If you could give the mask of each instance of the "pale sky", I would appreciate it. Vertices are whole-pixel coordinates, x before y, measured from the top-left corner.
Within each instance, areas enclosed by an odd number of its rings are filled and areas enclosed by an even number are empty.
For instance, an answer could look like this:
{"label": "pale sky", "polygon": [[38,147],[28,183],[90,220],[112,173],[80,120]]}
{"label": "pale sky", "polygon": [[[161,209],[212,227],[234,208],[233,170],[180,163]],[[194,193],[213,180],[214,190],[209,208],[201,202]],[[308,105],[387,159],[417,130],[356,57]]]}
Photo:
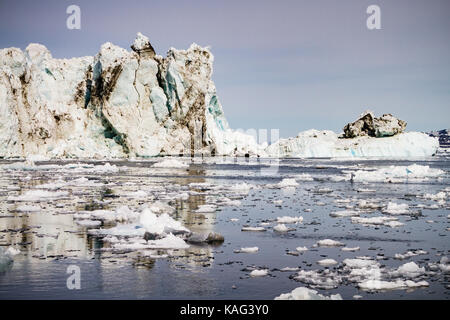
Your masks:
{"label": "pale sky", "polygon": [[[34,1],[0,0],[0,48],[15,46],[23,49],[32,41],[48,46],[54,57],[61,58],[96,54],[103,43],[108,41],[128,49],[138,31],[148,36],[158,54],[164,55],[170,47],[185,49],[193,42],[203,46],[209,45],[215,57],[213,78],[226,116],[232,128],[279,129],[281,136],[294,136],[300,131],[313,128],[340,131],[347,122],[352,121],[367,108],[378,114],[391,113],[408,122],[407,130],[425,131],[450,128],[450,0],[304,0],[256,1],[252,0],[120,1],[109,0],[83,1],[70,0]],[[73,3],[81,8],[81,30],[66,29],[66,8]],[[381,30],[368,30],[366,23],[368,5],[377,4],[381,10]]]}

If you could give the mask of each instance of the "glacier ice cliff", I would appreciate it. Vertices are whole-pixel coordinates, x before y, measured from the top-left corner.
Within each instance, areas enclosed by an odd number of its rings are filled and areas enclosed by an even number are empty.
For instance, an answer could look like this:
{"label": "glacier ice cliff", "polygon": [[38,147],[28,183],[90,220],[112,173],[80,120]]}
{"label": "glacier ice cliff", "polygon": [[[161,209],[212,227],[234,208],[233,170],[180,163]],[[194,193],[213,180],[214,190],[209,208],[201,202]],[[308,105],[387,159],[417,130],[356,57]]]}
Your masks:
{"label": "glacier ice cliff", "polygon": [[46,157],[146,157],[161,155],[223,154],[232,155],[258,154],[264,151],[252,137],[230,129],[226,120],[211,77],[213,57],[209,49],[193,44],[186,50],[169,49],[166,58],[156,55],[147,37],[139,33],[129,51],[109,43],[103,43],[97,56],[66,59],[54,59],[47,48],[39,44],[30,44],[24,52],[17,48],[0,49],[0,157],[25,157],[29,155],[39,155]]}
{"label": "glacier ice cliff", "polygon": [[416,132],[402,133],[387,138],[359,137],[351,139],[339,139],[337,134],[330,131],[307,131],[299,134],[296,138],[282,139],[271,145],[257,143],[255,136],[230,129],[217,95],[215,85],[211,79],[214,59],[209,49],[193,44],[186,50],[169,49],[165,58],[157,55],[148,38],[139,32],[129,51],[108,42],[102,45],[97,55],[68,59],[55,59],[45,46],[38,44],[31,44],[23,51],[17,48],[0,49],[0,157],[75,158],[104,158],[149,157],[163,155],[214,155],[287,157],[386,156],[429,156],[435,153],[438,145],[437,139]]}

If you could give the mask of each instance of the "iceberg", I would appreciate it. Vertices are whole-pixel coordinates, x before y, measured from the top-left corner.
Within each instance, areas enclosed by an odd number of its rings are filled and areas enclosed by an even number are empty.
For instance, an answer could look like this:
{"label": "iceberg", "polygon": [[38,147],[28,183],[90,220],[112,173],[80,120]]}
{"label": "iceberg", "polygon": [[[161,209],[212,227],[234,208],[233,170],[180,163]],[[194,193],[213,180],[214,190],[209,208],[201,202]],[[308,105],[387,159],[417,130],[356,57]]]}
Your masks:
{"label": "iceberg", "polygon": [[295,138],[281,139],[269,146],[266,142],[258,143],[256,135],[231,129],[226,119],[212,79],[214,57],[208,47],[202,47],[194,43],[186,50],[170,48],[165,57],[157,55],[149,39],[139,31],[129,51],[108,42],[103,44],[96,55],[66,59],[55,59],[44,45],[33,43],[29,44],[24,51],[18,48],[0,49],[0,158],[27,158],[38,161],[56,158],[133,158],[137,157],[211,155],[281,157],[427,157],[435,154],[439,146],[438,138],[417,132],[403,132],[407,123],[388,114],[376,119],[371,113],[366,113],[364,118],[348,125],[345,138],[331,131],[310,130],[302,132]]}
{"label": "iceberg", "polygon": [[360,136],[349,139],[340,137],[340,135],[332,131],[311,129],[306,131],[300,132],[297,137],[282,139],[268,146],[265,150],[269,156],[309,158],[371,158],[375,157],[386,158],[413,158],[428,157],[434,155],[437,151],[439,147],[439,142],[437,138],[431,137],[425,133],[415,132],[405,132],[397,134],[393,136],[385,137]]}

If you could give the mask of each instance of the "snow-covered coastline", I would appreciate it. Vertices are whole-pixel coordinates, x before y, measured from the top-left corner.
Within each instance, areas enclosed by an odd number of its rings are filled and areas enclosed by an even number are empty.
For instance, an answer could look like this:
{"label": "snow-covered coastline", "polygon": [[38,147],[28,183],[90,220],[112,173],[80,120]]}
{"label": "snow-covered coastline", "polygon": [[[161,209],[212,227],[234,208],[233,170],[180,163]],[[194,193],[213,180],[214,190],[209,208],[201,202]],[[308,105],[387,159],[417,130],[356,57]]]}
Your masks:
{"label": "snow-covered coastline", "polygon": [[169,49],[166,58],[156,54],[147,37],[139,32],[130,52],[109,42],[103,44],[97,56],[66,59],[55,59],[45,46],[38,44],[31,44],[23,51],[17,48],[0,49],[0,158],[31,158],[44,160],[54,158],[92,158],[103,159],[145,157],[172,155],[217,155],[275,157],[386,157],[395,158],[428,157],[435,154],[439,146],[438,139],[419,132],[404,132],[383,138],[367,136],[342,139],[335,132],[311,130],[302,132],[295,138],[281,139],[269,146],[265,143],[258,143],[253,135],[230,129],[211,78],[214,58],[209,49],[193,44],[186,50]]}

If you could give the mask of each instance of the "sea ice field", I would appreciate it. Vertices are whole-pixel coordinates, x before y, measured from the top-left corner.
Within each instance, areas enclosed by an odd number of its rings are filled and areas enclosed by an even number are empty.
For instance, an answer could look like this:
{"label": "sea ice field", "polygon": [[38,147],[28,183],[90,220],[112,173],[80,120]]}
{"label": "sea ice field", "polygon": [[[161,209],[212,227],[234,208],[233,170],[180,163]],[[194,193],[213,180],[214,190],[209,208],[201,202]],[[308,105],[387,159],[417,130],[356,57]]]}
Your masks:
{"label": "sea ice field", "polygon": [[[218,157],[168,158],[98,161],[65,160],[55,161],[26,161],[0,160],[0,299],[142,299],[445,299],[449,299],[450,279],[449,243],[450,225],[450,158],[444,153],[425,159],[404,160],[362,159],[278,159]],[[80,267],[80,289],[68,289],[67,283],[72,265]]]}

